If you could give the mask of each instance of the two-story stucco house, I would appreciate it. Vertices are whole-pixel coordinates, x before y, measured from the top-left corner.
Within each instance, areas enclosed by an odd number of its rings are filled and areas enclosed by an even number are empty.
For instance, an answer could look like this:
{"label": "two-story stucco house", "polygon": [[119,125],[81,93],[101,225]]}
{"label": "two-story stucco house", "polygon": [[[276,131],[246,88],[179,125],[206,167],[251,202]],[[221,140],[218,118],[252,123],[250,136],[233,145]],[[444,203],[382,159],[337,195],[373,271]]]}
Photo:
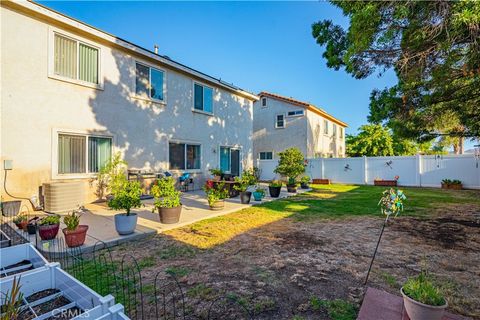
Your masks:
{"label": "two-story stucco house", "polygon": [[261,160],[276,159],[279,152],[291,147],[297,147],[302,151],[306,158],[331,157],[345,157],[345,130],[347,124],[309,103],[266,92],[262,92],[258,95],[260,99],[254,103],[253,140],[254,157]]}
{"label": "two-story stucco house", "polygon": [[1,1],[1,64],[0,155],[3,163],[14,169],[8,171],[7,185],[9,193],[23,198],[37,194],[41,184],[62,181],[79,181],[85,184],[86,203],[94,199],[90,180],[115,152],[120,152],[130,168],[156,172],[169,171],[178,176],[189,171],[195,179],[195,187],[200,188],[210,169],[219,167],[236,176],[244,169],[253,165],[253,146],[252,142],[253,104],[257,96],[160,55],[78,21],[33,2],[21,1]]}

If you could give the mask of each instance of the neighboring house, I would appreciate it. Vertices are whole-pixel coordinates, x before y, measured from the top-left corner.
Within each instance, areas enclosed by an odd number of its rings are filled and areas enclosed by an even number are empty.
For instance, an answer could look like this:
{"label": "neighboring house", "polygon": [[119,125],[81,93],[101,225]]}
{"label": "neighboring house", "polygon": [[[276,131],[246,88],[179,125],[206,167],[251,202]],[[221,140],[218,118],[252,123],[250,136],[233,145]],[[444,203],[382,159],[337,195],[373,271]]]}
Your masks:
{"label": "neighboring house", "polygon": [[330,157],[345,157],[345,129],[348,125],[311,104],[275,94],[264,92],[260,92],[259,100],[254,103],[253,140],[254,157],[261,160],[276,159],[279,152],[291,147],[298,147],[307,158]]}
{"label": "neighboring house", "polygon": [[241,174],[242,169],[253,166],[252,139],[253,104],[257,96],[160,55],[104,32],[33,2],[1,1],[1,64],[0,155],[2,160],[12,160],[14,169],[8,172],[7,188],[10,193],[22,197],[29,197],[36,194],[43,183],[61,181],[79,181],[84,183],[88,201],[94,200],[91,180],[114,152],[120,151],[130,168],[154,172],[171,171],[176,177],[189,171],[195,179],[195,188],[200,188],[205,179],[210,177],[208,169],[220,167],[225,171],[235,175]]}

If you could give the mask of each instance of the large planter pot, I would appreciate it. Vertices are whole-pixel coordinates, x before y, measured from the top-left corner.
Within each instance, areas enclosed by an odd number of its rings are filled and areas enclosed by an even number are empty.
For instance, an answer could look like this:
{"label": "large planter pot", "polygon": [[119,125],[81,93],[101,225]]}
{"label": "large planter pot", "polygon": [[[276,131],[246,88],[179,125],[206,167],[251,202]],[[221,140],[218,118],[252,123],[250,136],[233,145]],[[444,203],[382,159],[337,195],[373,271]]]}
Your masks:
{"label": "large planter pot", "polygon": [[56,224],[52,225],[39,225],[38,228],[39,235],[42,240],[50,240],[54,239],[57,235],[59,230],[59,224]]}
{"label": "large planter pot", "polygon": [[37,230],[37,226],[36,223],[28,223],[26,227],[26,231],[27,231],[29,235],[35,235]]}
{"label": "large planter pot", "polygon": [[290,193],[296,193],[297,191],[296,185],[287,185],[287,192]]}
{"label": "large planter pot", "polygon": [[18,229],[22,230],[26,230],[28,223],[28,221],[26,220],[24,221],[23,221],[19,223],[15,223],[15,225],[16,225]]}
{"label": "large planter pot", "polygon": [[115,226],[117,233],[121,235],[126,235],[130,234],[134,232],[137,224],[137,221],[138,217],[136,213],[131,213],[128,215],[125,213],[120,213],[122,214],[117,214],[114,216]]}
{"label": "large planter pot", "polygon": [[251,199],[252,192],[247,191],[245,192],[240,192],[240,199],[242,204],[249,204]]}
{"label": "large planter pot", "polygon": [[253,192],[253,196],[255,201],[261,201],[263,197],[263,193],[261,192]]}
{"label": "large planter pot", "polygon": [[442,183],[441,186],[442,189],[446,189],[461,190],[463,189],[463,185],[461,184],[448,184]]}
{"label": "large planter pot", "polygon": [[403,297],[404,305],[406,311],[408,315],[411,320],[438,320],[442,319],[444,312],[448,305],[447,301],[444,306],[432,306],[421,303],[416,301],[409,297],[404,293],[403,288],[400,289],[401,293]]}
{"label": "large planter pot", "polygon": [[180,206],[172,208],[158,208],[160,222],[164,224],[171,224],[178,223],[180,216],[182,208],[182,204]]}
{"label": "large planter pot", "polygon": [[222,210],[223,209],[225,205],[225,201],[223,200],[218,200],[211,204],[209,205],[211,210],[216,211]]}
{"label": "large planter pot", "polygon": [[280,194],[281,190],[281,187],[275,187],[269,186],[269,191],[270,197],[274,198],[278,198]]}
{"label": "large planter pot", "polygon": [[309,188],[309,184],[307,183],[301,183],[301,188],[304,189],[308,189]]}
{"label": "large planter pot", "polygon": [[77,247],[83,245],[85,241],[88,228],[90,228],[86,225],[80,225],[74,230],[69,230],[66,228],[62,229],[62,231],[64,235],[66,243],[68,247]]}

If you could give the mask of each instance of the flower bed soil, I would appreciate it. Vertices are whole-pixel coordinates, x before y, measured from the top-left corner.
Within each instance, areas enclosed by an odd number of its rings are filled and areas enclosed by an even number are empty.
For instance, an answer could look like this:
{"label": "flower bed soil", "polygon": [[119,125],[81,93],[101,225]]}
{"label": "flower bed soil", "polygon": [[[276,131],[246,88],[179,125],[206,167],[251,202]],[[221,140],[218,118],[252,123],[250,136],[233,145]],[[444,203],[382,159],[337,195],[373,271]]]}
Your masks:
{"label": "flower bed soil", "polygon": [[20,273],[25,271],[34,269],[29,260],[24,260],[22,261],[5,267],[5,268],[2,269],[6,271],[9,269],[15,268],[23,266],[27,266],[29,267],[22,268],[15,271],[9,272],[5,274],[4,272],[0,273],[0,278],[4,278],[3,277],[12,275]]}

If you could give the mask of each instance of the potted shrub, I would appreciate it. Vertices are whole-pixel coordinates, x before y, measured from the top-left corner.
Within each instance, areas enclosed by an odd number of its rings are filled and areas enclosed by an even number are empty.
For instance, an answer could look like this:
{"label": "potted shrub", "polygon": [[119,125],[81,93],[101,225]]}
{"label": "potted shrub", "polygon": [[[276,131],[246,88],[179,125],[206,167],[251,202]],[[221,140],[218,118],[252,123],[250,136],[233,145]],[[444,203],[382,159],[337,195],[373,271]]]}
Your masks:
{"label": "potted shrub", "polygon": [[310,178],[309,176],[303,176],[300,180],[302,190],[303,189],[307,189],[309,188]]}
{"label": "potted shrub", "polygon": [[297,148],[293,147],[294,148],[289,148],[284,151],[279,153],[279,161],[277,166],[274,171],[276,173],[288,178],[287,189],[288,192],[296,192],[296,178],[305,172],[305,162],[304,157],[301,151]]}
{"label": "potted shrub", "polygon": [[232,187],[240,193],[240,199],[242,204],[249,204],[250,202],[251,197],[252,193],[248,190],[249,187],[253,185],[257,182],[254,174],[253,171],[247,170],[242,174],[241,178],[235,176],[235,180],[236,184]]}
{"label": "potted shrub", "polygon": [[111,158],[103,167],[101,167],[96,177],[96,187],[95,194],[99,200],[105,199],[110,200],[113,194],[117,188],[123,185],[125,178],[125,174],[127,162],[121,159],[121,155],[118,151]]}
{"label": "potted shrub", "polygon": [[66,243],[68,247],[77,247],[83,245],[85,241],[86,237],[87,231],[89,227],[88,225],[79,225],[80,221],[80,217],[76,214],[76,210],[71,213],[72,214],[66,215],[63,219],[64,224],[65,222],[66,228],[62,229],[65,239]]}
{"label": "potted shrub", "polygon": [[253,193],[253,194],[255,201],[261,201],[262,199],[265,195],[265,191],[263,187],[258,186]]}
{"label": "potted shrub", "polygon": [[213,180],[218,181],[222,180],[222,178],[224,174],[222,170],[218,168],[214,168],[209,170],[210,172],[213,176]]}
{"label": "potted shrub", "polygon": [[142,205],[141,200],[142,189],[139,182],[135,181],[129,181],[124,178],[124,180],[118,187],[113,190],[112,197],[108,202],[109,207],[116,210],[125,210],[125,213],[116,214],[114,218],[116,230],[120,235],[125,235],[133,233],[135,230],[138,218],[136,213],[131,212],[131,208],[137,208]]}
{"label": "potted shrub", "polygon": [[229,192],[224,183],[217,183],[207,182],[203,188],[207,196],[207,200],[211,210],[222,210],[224,207],[224,199],[229,196]]}
{"label": "potted shrub", "polygon": [[39,219],[39,217],[35,217],[28,220],[28,223],[26,228],[29,235],[33,235],[36,234],[37,228],[37,223]]}
{"label": "potted shrub", "polygon": [[279,180],[274,180],[269,183],[269,191],[270,197],[274,198],[278,198],[280,194],[282,185],[282,182]]}
{"label": "potted shrub", "polygon": [[26,214],[20,214],[13,219],[13,223],[17,226],[18,229],[22,230],[26,230],[26,229],[28,222],[28,218]]}
{"label": "potted shrub", "polygon": [[54,239],[57,235],[59,230],[60,220],[60,216],[56,215],[50,215],[41,219],[37,222],[39,234],[41,239],[44,240],[49,240]]}
{"label": "potted shrub", "polygon": [[156,184],[152,187],[151,192],[155,199],[154,202],[154,210],[157,209],[159,214],[160,222],[166,224],[178,223],[182,208],[180,200],[180,193],[175,187],[175,181],[173,177],[166,177],[161,179],[158,179]]}
{"label": "potted shrub", "polygon": [[426,272],[422,271],[417,277],[407,279],[408,280],[401,289],[401,293],[403,297],[404,305],[406,311],[411,320],[438,320],[442,319],[444,311],[448,305],[447,301],[443,296],[438,287],[435,286]]}

